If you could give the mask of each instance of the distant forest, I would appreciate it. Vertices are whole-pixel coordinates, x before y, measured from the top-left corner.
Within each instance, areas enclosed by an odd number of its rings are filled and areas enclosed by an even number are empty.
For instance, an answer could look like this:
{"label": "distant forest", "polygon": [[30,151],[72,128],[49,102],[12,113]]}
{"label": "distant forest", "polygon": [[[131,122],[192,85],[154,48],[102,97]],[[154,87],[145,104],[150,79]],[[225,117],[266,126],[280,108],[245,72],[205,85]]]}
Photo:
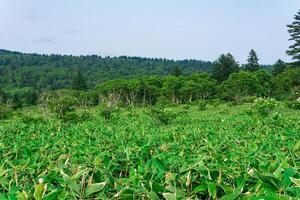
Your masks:
{"label": "distant forest", "polygon": [[178,61],[163,59],[158,59],[135,57],[119,56],[121,57],[103,57],[94,55],[88,56],[51,55],[27,54],[4,50],[0,50],[0,87],[31,87],[38,90],[53,90],[65,88],[70,88],[72,83],[72,78],[78,69],[80,69],[87,81],[88,88],[92,88],[98,83],[114,79],[128,79],[152,75],[164,76],[172,73],[175,68],[180,68],[183,74],[187,75],[196,72],[210,72],[212,69],[212,62],[193,60],[186,60]]}
{"label": "distant forest", "polygon": [[[165,59],[152,58],[132,57],[123,56],[117,57],[103,57],[95,55],[87,56],[53,55],[27,54],[5,50],[0,50],[0,88],[17,88],[30,87],[40,91],[45,91],[61,89],[68,89],[72,88],[72,80],[79,69],[86,80],[88,88],[93,88],[98,84],[109,80],[120,79],[129,79],[153,75],[162,76],[171,75],[177,71],[179,71],[184,75],[190,75],[194,73],[203,72],[211,73],[213,69],[213,63],[209,61],[195,60],[183,60],[177,61]],[[263,65],[262,68],[272,71],[272,65]]]}

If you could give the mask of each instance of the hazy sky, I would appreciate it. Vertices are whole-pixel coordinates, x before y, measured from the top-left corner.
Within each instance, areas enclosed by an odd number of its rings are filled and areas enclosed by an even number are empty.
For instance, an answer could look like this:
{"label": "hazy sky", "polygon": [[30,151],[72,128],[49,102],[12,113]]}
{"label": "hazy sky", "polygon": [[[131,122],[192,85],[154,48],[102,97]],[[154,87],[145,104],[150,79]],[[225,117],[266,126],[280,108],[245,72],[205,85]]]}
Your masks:
{"label": "hazy sky", "polygon": [[255,49],[262,63],[273,63],[279,58],[288,61],[289,57],[284,54],[289,45],[286,24],[292,22],[294,14],[300,9],[300,0],[104,0],[0,0],[0,48],[25,52],[71,54],[77,55],[95,54],[106,56],[117,56],[122,55],[152,57],[162,57],[176,59],[192,58],[193,59],[214,60],[222,53],[231,52],[239,62],[245,62],[250,49]]}

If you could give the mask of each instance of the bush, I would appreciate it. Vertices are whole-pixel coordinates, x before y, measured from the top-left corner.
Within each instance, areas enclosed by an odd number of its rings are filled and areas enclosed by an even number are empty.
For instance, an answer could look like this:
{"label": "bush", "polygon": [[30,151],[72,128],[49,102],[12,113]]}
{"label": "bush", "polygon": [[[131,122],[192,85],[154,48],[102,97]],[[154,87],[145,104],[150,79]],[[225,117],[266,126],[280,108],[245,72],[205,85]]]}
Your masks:
{"label": "bush", "polygon": [[16,109],[28,106],[36,105],[37,99],[37,93],[33,88],[27,87],[23,87],[25,88],[12,88],[6,89],[3,91],[5,98],[5,103],[7,103],[12,109],[16,110]]}
{"label": "bush", "polygon": [[116,108],[115,108],[111,106],[104,106],[106,107],[102,107],[100,110],[100,114],[105,120],[109,120],[114,116],[112,115],[116,112]]}
{"label": "bush", "polygon": [[176,114],[171,111],[170,109],[160,108],[152,108],[150,111],[151,116],[161,124],[166,125],[170,124],[172,120],[176,117]]}
{"label": "bush", "polygon": [[10,110],[5,104],[0,104],[0,119],[4,119],[8,117]]}
{"label": "bush", "polygon": [[255,112],[259,115],[262,116],[267,116],[277,107],[277,103],[275,99],[271,98],[257,98],[254,102],[252,109]]}
{"label": "bush", "polygon": [[155,105],[158,106],[171,106],[172,104],[172,103],[168,98],[164,96],[161,96],[157,98],[157,101]]}
{"label": "bush", "polygon": [[46,107],[54,113],[61,119],[63,119],[65,116],[66,118],[67,113],[74,111],[76,106],[78,103],[78,99],[77,99],[75,94],[74,91],[64,90],[60,90],[45,94],[44,94],[41,99],[41,100],[45,107]]}
{"label": "bush", "polygon": [[286,103],[287,107],[292,108],[290,109],[300,110],[300,100],[296,100],[292,101],[289,101]]}
{"label": "bush", "polygon": [[207,109],[207,102],[205,101],[198,101],[197,106],[198,104],[198,109],[199,111],[203,111]]}

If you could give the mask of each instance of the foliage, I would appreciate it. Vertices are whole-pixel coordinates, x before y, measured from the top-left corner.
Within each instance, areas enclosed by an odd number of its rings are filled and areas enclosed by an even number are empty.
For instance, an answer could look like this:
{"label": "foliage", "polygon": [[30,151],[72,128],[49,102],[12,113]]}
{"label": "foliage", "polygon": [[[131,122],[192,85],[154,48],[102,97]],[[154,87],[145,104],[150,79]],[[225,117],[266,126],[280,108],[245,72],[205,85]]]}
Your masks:
{"label": "foliage", "polygon": [[105,81],[117,79],[130,79],[153,75],[163,76],[168,75],[178,66],[182,71],[182,74],[191,74],[195,72],[211,72],[213,63],[199,60],[188,60],[176,61],[172,60],[151,58],[131,57],[124,56],[118,57],[103,57],[94,55],[88,56],[47,55],[31,54],[26,54],[15,52],[0,50],[0,87],[31,87],[39,91],[45,91],[61,89],[67,89],[74,88],[74,79],[76,76],[76,72],[80,69],[82,75],[87,82],[86,85],[91,89],[96,85]]}
{"label": "foliage", "polygon": [[169,109],[164,108],[160,107],[153,107],[152,109],[151,107],[150,113],[151,117],[156,120],[160,123],[164,125],[167,125],[171,123],[174,118],[175,118],[176,114]]}
{"label": "foliage", "polygon": [[172,70],[171,75],[178,77],[182,75],[182,70],[177,66]]}
{"label": "foliage", "polygon": [[78,104],[78,99],[74,97],[76,96],[75,91],[67,90],[57,90],[57,91],[46,93],[42,96],[40,100],[43,105],[44,106],[57,115],[60,119],[72,117],[69,113],[74,110],[77,104]]}
{"label": "foliage", "polygon": [[103,106],[105,107],[101,107],[100,111],[100,115],[106,120],[110,120],[113,116],[113,115],[117,110],[117,109],[111,106]]}
{"label": "foliage", "polygon": [[161,107],[174,105],[170,100],[170,99],[164,96],[160,96],[159,98],[158,96],[155,106]]}
{"label": "foliage", "polygon": [[252,109],[255,112],[261,116],[266,116],[270,114],[277,106],[277,103],[275,99],[267,98],[257,98],[254,102]]}
{"label": "foliage", "polygon": [[[5,121],[0,121],[0,152],[3,157],[0,161],[0,199],[125,199],[299,199],[299,164],[297,158],[299,151],[299,136],[300,118],[298,111],[279,106],[277,110],[278,115],[270,114],[263,124],[259,119],[244,114],[249,105],[241,105],[229,108],[226,104],[221,104],[217,107],[209,107],[204,111],[199,111],[197,106],[190,106],[187,115],[182,105],[166,109],[175,115],[176,119],[172,118],[167,125],[157,126],[155,121],[149,119],[149,113],[152,108],[136,108],[124,109],[118,113],[118,117],[103,123],[103,117],[98,115],[99,108],[91,108],[87,110],[93,118],[80,123],[74,122],[63,123],[59,120],[48,115],[44,120],[24,121],[18,118],[12,118]],[[31,115],[43,117],[42,110],[37,109],[30,111]],[[14,111],[28,113],[29,109]]]}
{"label": "foliage", "polygon": [[262,88],[258,80],[255,76],[255,75],[249,72],[243,71],[242,71],[238,73],[231,74],[230,77],[219,86],[219,94],[222,99],[233,100],[237,101],[241,99],[242,97],[247,96],[260,96],[262,93]]}
{"label": "foliage", "polygon": [[15,109],[28,106],[35,105],[36,105],[38,97],[38,95],[36,91],[32,88],[28,87],[23,87],[25,88],[9,88],[3,89],[2,94],[0,94],[2,102],[8,105],[12,108]]}
{"label": "foliage", "polygon": [[299,80],[300,74],[300,68],[298,67],[294,67],[292,68],[288,68],[283,72],[274,78],[274,96],[280,99],[287,99],[291,98],[294,99],[300,97],[300,78]]}
{"label": "foliage", "polygon": [[207,102],[205,101],[198,101],[197,103],[199,111],[203,111],[207,109]]}
{"label": "foliage", "polygon": [[300,100],[295,100],[293,101],[289,101],[286,103],[289,108],[297,110],[300,110]]}
{"label": "foliage", "polygon": [[289,39],[294,41],[294,44],[289,47],[289,50],[287,50],[287,54],[293,57],[291,58],[297,62],[300,62],[300,43],[299,39],[300,35],[300,11],[298,11],[296,15],[294,17],[294,21],[292,24],[288,25],[288,33],[289,31],[291,38]]}
{"label": "foliage", "polygon": [[248,61],[247,59],[248,63],[245,65],[245,69],[252,72],[256,71],[260,69],[260,66],[258,62],[259,60],[255,51],[252,49],[249,54]]}
{"label": "foliage", "polygon": [[257,91],[256,96],[271,97],[272,97],[272,92],[274,88],[273,78],[271,74],[265,70],[261,69],[259,70],[258,70],[253,73],[253,77],[257,80],[260,88],[260,91]]}
{"label": "foliage", "polygon": [[87,90],[87,85],[86,80],[82,73],[80,69],[77,69],[73,79],[72,82],[72,89],[77,90],[83,90],[83,91]]}
{"label": "foliage", "polygon": [[287,64],[281,60],[280,59],[274,64],[272,72],[274,75],[277,75],[281,73],[287,68]]}
{"label": "foliage", "polygon": [[3,119],[5,119],[8,115],[10,111],[10,110],[7,106],[6,104],[0,104],[0,120]]}
{"label": "foliage", "polygon": [[231,73],[233,73],[239,71],[239,66],[237,62],[235,60],[233,56],[229,53],[227,54],[222,54],[213,64],[214,67],[212,73],[213,73],[213,77],[218,81],[221,82],[227,79]]}

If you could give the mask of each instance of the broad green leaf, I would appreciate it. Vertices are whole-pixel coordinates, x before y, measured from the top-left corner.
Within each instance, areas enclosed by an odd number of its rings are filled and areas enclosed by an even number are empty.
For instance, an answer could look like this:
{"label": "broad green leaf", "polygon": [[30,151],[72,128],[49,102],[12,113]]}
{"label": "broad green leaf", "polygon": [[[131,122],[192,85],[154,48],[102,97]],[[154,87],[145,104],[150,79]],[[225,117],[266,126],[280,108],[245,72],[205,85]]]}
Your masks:
{"label": "broad green leaf", "polygon": [[170,193],[163,193],[163,197],[167,200],[176,200],[176,194]]}
{"label": "broad green leaf", "polygon": [[208,186],[205,184],[203,184],[198,186],[191,192],[194,194],[198,194],[207,195],[208,193]]}
{"label": "broad green leaf", "polygon": [[83,170],[82,170],[78,172],[72,176],[71,177],[72,180],[75,180],[79,179],[82,175],[86,174],[90,171],[92,170],[88,169],[85,169]]}
{"label": "broad green leaf", "polygon": [[58,200],[64,200],[67,198],[68,194],[68,193],[65,189],[63,190],[60,192],[59,191]]}
{"label": "broad green leaf", "polygon": [[44,190],[45,189],[43,184],[37,184],[35,187],[34,196],[35,200],[41,200],[43,196]]}
{"label": "broad green leaf", "polygon": [[298,187],[300,187],[300,179],[292,178],[291,177],[291,181]]}
{"label": "broad green leaf", "polygon": [[289,187],[290,186],[292,182],[291,177],[292,179],[295,174],[296,174],[296,170],[292,168],[288,168],[290,169],[286,169],[284,172],[283,177],[283,182],[285,187]]}
{"label": "broad green leaf", "polygon": [[[18,193],[17,196],[18,200],[27,200],[28,198],[28,197],[27,193],[23,191],[22,193]],[[5,195],[4,197],[4,194],[0,194],[0,199],[2,200],[6,200],[7,199]]]}
{"label": "broad green leaf", "polygon": [[60,192],[59,190],[54,190],[52,191],[43,197],[42,200],[54,200],[58,199],[58,196]]}
{"label": "broad green leaf", "polygon": [[66,174],[61,170],[61,174],[65,183],[71,190],[77,194],[78,194],[80,193],[80,189],[78,185],[77,185],[75,180],[71,179],[70,176],[69,176]]}
{"label": "broad green leaf", "polygon": [[277,190],[281,188],[282,184],[282,182],[280,180],[273,176],[269,175],[264,175],[257,171],[255,171],[255,173],[259,179],[267,185],[271,187],[272,188]]}
{"label": "broad green leaf", "polygon": [[85,197],[89,197],[89,196],[102,190],[106,184],[106,182],[101,182],[103,183],[96,183],[88,185],[85,190]]}
{"label": "broad green leaf", "polygon": [[210,182],[209,184],[208,182],[208,190],[209,194],[214,198],[212,199],[216,199],[217,195],[217,184],[215,183]]}

